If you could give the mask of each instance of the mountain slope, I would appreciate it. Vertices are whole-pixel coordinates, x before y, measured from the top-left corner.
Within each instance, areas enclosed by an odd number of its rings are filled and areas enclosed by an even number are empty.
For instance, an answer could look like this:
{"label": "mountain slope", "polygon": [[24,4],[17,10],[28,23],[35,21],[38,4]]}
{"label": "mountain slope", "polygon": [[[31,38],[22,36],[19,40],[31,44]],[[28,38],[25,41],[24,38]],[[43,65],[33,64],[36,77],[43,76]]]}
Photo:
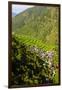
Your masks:
{"label": "mountain slope", "polygon": [[58,25],[59,23],[58,22],[59,18],[58,20],[59,15],[59,11],[58,7],[54,7],[40,6],[36,6],[31,8],[30,8],[19,14],[12,18],[12,31],[16,33],[29,36],[33,38],[36,38],[40,40],[44,43],[50,45],[54,45],[56,48],[58,44]]}
{"label": "mountain slope", "polygon": [[[15,35],[19,37],[20,37],[20,42],[22,41],[25,45],[30,46],[34,46],[34,45],[40,48],[41,49],[47,51],[45,52],[52,51],[54,52],[54,57],[53,62],[55,65],[59,65],[59,56],[58,52],[59,46],[59,32],[58,34],[59,28],[58,29],[59,23],[59,8],[57,7],[52,7],[48,6],[50,7],[45,6],[39,7],[41,6],[37,6],[30,8],[19,14],[12,18],[12,33],[13,31]],[[56,73],[55,71],[56,74],[54,79],[54,83],[58,83],[59,81],[59,77],[58,79],[59,75],[59,67],[55,69]],[[18,47],[17,48],[19,51]],[[17,53],[17,50],[16,51]]]}

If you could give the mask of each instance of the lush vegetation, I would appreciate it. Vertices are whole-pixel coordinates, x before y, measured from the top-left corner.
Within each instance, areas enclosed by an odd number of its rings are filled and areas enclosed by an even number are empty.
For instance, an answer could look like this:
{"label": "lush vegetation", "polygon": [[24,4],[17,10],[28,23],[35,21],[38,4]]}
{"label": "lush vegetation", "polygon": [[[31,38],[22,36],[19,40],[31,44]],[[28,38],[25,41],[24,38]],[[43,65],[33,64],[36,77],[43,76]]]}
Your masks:
{"label": "lush vegetation", "polygon": [[58,44],[59,46],[58,37],[58,28],[59,12],[59,8],[57,7],[37,6],[35,7],[31,7],[33,8],[28,9],[25,11],[12,18],[12,32],[13,30],[12,39],[12,75],[11,84],[14,85],[26,85],[30,86],[28,85],[34,86],[32,85],[47,84],[58,84],[59,82],[59,66],[58,68],[59,61],[58,48],[59,48]]}
{"label": "lush vegetation", "polygon": [[[36,45],[38,42],[35,42],[36,44],[34,44],[34,42],[34,40],[31,40],[29,42],[27,41],[27,38],[26,40],[25,36],[21,38],[20,36],[16,35],[13,34],[12,41],[13,39],[12,46],[12,78],[11,83],[14,85],[21,85],[19,84],[24,85],[32,85],[30,86],[35,85],[41,84],[39,85],[46,84],[50,84],[54,82],[53,79],[55,75],[55,69],[53,61],[53,51],[46,52],[36,46]],[[31,46],[31,44],[28,43],[33,43]],[[25,40],[23,39],[25,38]],[[28,42],[27,44],[26,42],[27,42]]]}

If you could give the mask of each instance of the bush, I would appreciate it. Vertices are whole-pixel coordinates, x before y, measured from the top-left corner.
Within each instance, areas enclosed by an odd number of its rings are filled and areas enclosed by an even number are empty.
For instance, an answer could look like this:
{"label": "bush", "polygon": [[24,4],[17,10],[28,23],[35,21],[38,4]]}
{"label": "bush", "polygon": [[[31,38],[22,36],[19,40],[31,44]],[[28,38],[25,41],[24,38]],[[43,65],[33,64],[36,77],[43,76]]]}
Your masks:
{"label": "bush", "polygon": [[41,49],[35,45],[28,45],[23,42],[23,38],[22,40],[18,37],[22,37],[14,34],[12,36],[12,75],[11,84],[14,85],[31,85],[29,86],[37,85],[42,84],[40,85],[45,84],[53,84],[53,79],[55,74],[55,70],[53,62],[53,51],[50,51],[46,52]]}

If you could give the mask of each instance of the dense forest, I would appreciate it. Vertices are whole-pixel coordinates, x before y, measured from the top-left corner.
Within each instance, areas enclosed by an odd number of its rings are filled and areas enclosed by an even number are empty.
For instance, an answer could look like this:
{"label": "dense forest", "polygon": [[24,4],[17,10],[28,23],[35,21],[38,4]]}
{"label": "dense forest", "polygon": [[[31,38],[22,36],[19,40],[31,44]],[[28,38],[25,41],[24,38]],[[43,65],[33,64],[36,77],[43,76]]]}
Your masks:
{"label": "dense forest", "polygon": [[59,29],[59,7],[49,6],[35,6],[31,8],[29,8],[26,10],[13,17],[12,18],[12,65],[13,63],[12,68],[13,68],[12,72],[12,76],[11,85],[18,85],[31,86],[47,84],[58,84],[59,82],[59,52],[58,53],[59,47]]}

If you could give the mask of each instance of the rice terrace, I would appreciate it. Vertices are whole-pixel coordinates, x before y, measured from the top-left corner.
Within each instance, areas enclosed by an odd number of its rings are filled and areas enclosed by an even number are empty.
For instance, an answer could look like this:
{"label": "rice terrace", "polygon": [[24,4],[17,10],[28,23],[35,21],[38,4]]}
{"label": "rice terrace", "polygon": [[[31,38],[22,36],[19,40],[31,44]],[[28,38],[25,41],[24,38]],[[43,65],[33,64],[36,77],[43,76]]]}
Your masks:
{"label": "rice terrace", "polygon": [[12,45],[11,56],[12,66],[11,77],[10,83],[11,87],[14,87],[18,85],[23,86],[36,86],[41,85],[39,86],[46,85],[54,85],[59,84],[59,5],[55,6],[56,5],[47,6],[49,5],[36,5],[18,4],[12,4]]}

